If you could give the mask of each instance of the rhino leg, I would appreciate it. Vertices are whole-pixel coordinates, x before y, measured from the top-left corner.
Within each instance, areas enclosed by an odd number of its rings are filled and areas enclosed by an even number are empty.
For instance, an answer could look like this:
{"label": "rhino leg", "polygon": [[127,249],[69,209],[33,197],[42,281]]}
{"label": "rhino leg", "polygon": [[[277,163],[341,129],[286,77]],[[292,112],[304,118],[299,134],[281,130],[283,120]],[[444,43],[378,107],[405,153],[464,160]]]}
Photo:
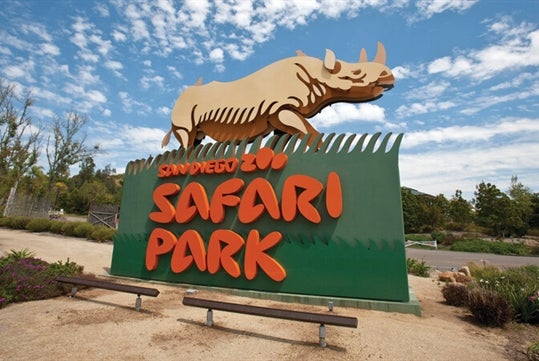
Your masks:
{"label": "rhino leg", "polygon": [[193,145],[192,142],[193,144],[194,137],[190,136],[190,134],[185,129],[181,128],[175,128],[174,130],[174,134],[175,136],[184,148],[186,148]]}
{"label": "rhino leg", "polygon": [[[270,120],[270,124],[276,129],[276,134],[279,132],[283,132],[291,135],[296,133],[300,133],[301,137],[308,134],[311,135],[311,139],[315,139],[313,138],[320,133],[300,114],[288,109],[285,109],[278,112],[278,116],[276,122],[275,119]],[[309,141],[310,146],[311,141]]]}

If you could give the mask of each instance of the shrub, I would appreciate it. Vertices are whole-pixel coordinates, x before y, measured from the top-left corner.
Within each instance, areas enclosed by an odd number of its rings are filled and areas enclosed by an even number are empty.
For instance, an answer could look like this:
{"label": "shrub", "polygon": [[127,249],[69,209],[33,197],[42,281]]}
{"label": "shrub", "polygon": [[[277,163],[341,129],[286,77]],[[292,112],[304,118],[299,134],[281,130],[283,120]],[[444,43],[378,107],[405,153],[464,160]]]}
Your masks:
{"label": "shrub", "polygon": [[498,241],[476,240],[459,240],[452,244],[450,248],[453,251],[473,252],[486,253],[491,253],[503,255],[529,255],[531,252],[531,248],[521,243],[509,243]]}
{"label": "shrub", "polygon": [[483,325],[501,327],[513,319],[514,311],[506,300],[501,296],[489,290],[478,287],[470,290],[468,297],[468,307],[475,319]]}
{"label": "shrub", "polygon": [[76,237],[86,238],[90,238],[90,236],[94,230],[94,226],[92,224],[84,222],[76,222],[78,223],[74,228],[73,230],[74,234],[72,234]]}
{"label": "shrub", "polygon": [[482,268],[471,264],[471,273],[479,280],[477,283],[479,287],[496,293],[502,297],[510,304],[514,311],[516,320],[520,322],[531,323],[535,324],[539,323],[539,294],[539,266],[532,265],[521,267],[508,269],[503,271],[493,267],[486,267]]}
{"label": "shrub", "polygon": [[445,300],[448,305],[457,306],[457,307],[466,306],[468,301],[468,296],[469,290],[465,285],[458,283],[448,283],[443,287],[441,291]]}
{"label": "shrub", "polygon": [[116,233],[116,231],[117,230],[102,226],[95,226],[90,237],[90,238],[99,242],[103,242],[108,240],[112,240],[113,237]]}
{"label": "shrub", "polygon": [[430,277],[430,266],[428,266],[424,260],[420,261],[411,258],[407,258],[407,265],[408,273],[418,276],[423,277]]}
{"label": "shrub", "polygon": [[65,222],[56,220],[51,220],[50,223],[50,232],[57,234],[62,234],[63,232],[63,227]]}
{"label": "shrub", "polygon": [[532,342],[530,346],[528,347],[527,352],[528,359],[532,361],[539,361],[539,341],[534,341],[536,342]]}
{"label": "shrub", "polygon": [[72,237],[75,235],[75,231],[74,230],[80,222],[64,222],[62,226],[62,233],[63,235]]}
{"label": "shrub", "polygon": [[24,230],[26,229],[27,224],[31,221],[30,217],[17,216],[15,217],[8,217],[8,227],[13,229]]}
{"label": "shrub", "polygon": [[51,221],[47,219],[41,218],[35,218],[31,220],[30,220],[26,226],[26,229],[33,232],[42,232],[49,231],[51,226]]}
{"label": "shrub", "polygon": [[8,255],[9,260],[5,261],[6,257],[0,258],[0,307],[12,302],[18,302],[43,299],[55,297],[67,292],[64,286],[60,287],[54,279],[59,275],[66,275],[73,276],[82,273],[83,267],[67,260],[67,263],[58,262],[50,264],[40,259],[32,257],[19,258],[13,255]]}
{"label": "shrub", "polygon": [[33,257],[34,253],[30,250],[27,248],[25,248],[19,251],[11,250],[9,254],[1,258],[0,259],[0,267],[2,267],[10,263],[12,263],[22,259],[25,258]]}

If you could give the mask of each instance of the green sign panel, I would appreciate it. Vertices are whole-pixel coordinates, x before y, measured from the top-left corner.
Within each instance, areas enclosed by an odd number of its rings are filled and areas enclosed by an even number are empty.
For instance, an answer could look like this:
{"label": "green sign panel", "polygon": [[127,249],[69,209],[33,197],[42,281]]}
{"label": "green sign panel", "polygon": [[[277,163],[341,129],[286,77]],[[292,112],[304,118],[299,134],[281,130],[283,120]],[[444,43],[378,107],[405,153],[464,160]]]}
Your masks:
{"label": "green sign panel", "polygon": [[165,153],[152,160],[131,161],[126,168],[118,232],[115,237],[111,273],[116,275],[178,283],[282,293],[408,302],[409,298],[398,165],[398,150],[403,134],[392,138],[390,133],[382,138],[378,132],[371,137],[329,134],[323,141],[320,134],[314,141],[319,147],[307,147],[308,137],[301,139],[296,136],[271,137],[263,147],[259,137],[253,144],[229,142],[210,144]]}

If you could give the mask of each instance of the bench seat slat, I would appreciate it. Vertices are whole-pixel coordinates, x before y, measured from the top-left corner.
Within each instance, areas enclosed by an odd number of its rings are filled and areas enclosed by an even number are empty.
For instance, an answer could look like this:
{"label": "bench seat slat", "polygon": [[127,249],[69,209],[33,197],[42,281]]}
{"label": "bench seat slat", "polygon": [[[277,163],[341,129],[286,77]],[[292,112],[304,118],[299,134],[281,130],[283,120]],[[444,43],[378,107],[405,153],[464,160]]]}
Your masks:
{"label": "bench seat slat", "polygon": [[263,316],[265,317],[285,319],[306,322],[317,323],[321,324],[357,328],[358,322],[357,318],[353,317],[333,315],[324,314],[301,311],[287,310],[264,307],[231,303],[190,297],[184,297],[182,301],[184,305],[189,306],[239,313]]}
{"label": "bench seat slat", "polygon": [[89,279],[77,277],[61,276],[57,276],[56,279],[57,282],[68,283],[75,285],[82,285],[86,286],[112,290],[140,295],[155,297],[159,296],[159,290],[152,288],[137,286],[116,283],[98,280]]}

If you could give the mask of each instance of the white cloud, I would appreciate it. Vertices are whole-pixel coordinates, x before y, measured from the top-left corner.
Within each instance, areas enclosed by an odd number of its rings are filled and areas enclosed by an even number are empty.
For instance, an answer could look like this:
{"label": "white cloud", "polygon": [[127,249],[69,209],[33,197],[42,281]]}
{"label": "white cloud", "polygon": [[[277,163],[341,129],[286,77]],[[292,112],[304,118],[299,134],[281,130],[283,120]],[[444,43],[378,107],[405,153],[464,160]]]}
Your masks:
{"label": "white cloud", "polygon": [[211,51],[209,55],[211,61],[215,63],[222,63],[224,59],[224,53],[222,49],[218,48],[216,48]]}
{"label": "white cloud", "polygon": [[109,60],[104,63],[104,67],[113,71],[114,74],[119,77],[122,77],[122,75],[119,71],[123,69],[123,65],[122,63],[118,61]]}
{"label": "white cloud", "polygon": [[468,76],[477,81],[482,81],[509,70],[516,70],[530,66],[539,66],[539,29],[531,30],[529,25],[523,24],[509,28],[509,24],[505,22],[503,24],[499,23],[490,27],[496,33],[502,29],[505,31],[497,44],[490,45],[482,49],[472,50],[466,55],[458,55],[454,57],[447,56],[436,59],[428,65],[428,73],[433,74],[441,73],[450,77],[455,77]]}
{"label": "white cloud", "polygon": [[311,124],[316,128],[329,128],[340,124],[352,122],[370,122],[381,123],[385,122],[385,109],[375,104],[367,103],[356,104],[346,103],[337,103],[325,108],[317,115],[310,120]]}
{"label": "white cloud", "polygon": [[[534,141],[520,143],[486,146],[482,143],[470,141],[463,143],[458,143],[458,147],[453,147],[449,149],[438,149],[414,154],[402,151],[399,157],[399,166],[402,185],[414,188],[430,194],[437,194],[442,193],[449,197],[458,189],[462,190],[466,199],[471,199],[476,185],[484,180],[496,184],[500,187],[504,184],[509,184],[510,177],[515,174],[515,168],[519,167],[523,173],[527,169],[532,170],[529,175],[518,174],[519,180],[523,180],[524,184],[536,189],[539,185],[537,178],[532,171],[539,168],[539,157],[534,156],[539,153],[539,143]],[[407,142],[406,135],[403,145]]]}
{"label": "white cloud", "polygon": [[401,80],[407,78],[411,76],[412,72],[410,68],[403,66],[397,66],[392,69],[392,72],[394,76],[397,80]]}
{"label": "white cloud", "polygon": [[162,88],[164,87],[164,83],[165,79],[161,76],[157,75],[153,76],[143,76],[141,79],[141,85],[143,89],[147,89],[151,87],[153,85]]}
{"label": "white cloud", "polygon": [[106,96],[101,92],[97,90],[91,90],[87,92],[86,95],[89,101],[93,103],[105,103],[107,100]]}
{"label": "white cloud", "polygon": [[416,2],[417,8],[424,17],[429,18],[436,14],[441,13],[447,11],[463,11],[468,9],[474,5],[479,0],[420,0]]}
{"label": "white cloud", "polygon": [[397,108],[395,112],[397,117],[402,118],[420,114],[423,114],[435,112],[442,110],[446,110],[454,107],[457,105],[451,101],[434,101],[430,100],[423,103],[414,103],[410,105],[402,105]]}
{"label": "white cloud", "polygon": [[450,86],[450,83],[446,81],[433,81],[428,84],[424,86],[416,88],[405,96],[409,99],[431,99],[436,98],[443,94]]}
{"label": "white cloud", "polygon": [[124,112],[128,113],[132,113],[134,110],[138,114],[147,114],[151,113],[152,109],[149,105],[131,98],[127,92],[118,92],[118,95],[122,104],[122,108]]}
{"label": "white cloud", "polygon": [[539,119],[525,118],[514,119],[512,118],[507,118],[497,123],[480,125],[472,125],[441,127],[427,130],[413,131],[406,133],[405,139],[402,144],[402,149],[407,149],[416,148],[429,143],[459,144],[459,148],[463,143],[484,142],[488,141],[498,136],[521,135],[529,136],[536,133],[539,138]]}
{"label": "white cloud", "polygon": [[103,3],[99,3],[95,5],[95,9],[99,14],[102,17],[109,17],[109,11],[108,7],[104,4]]}
{"label": "white cloud", "polygon": [[42,43],[40,47],[42,52],[49,55],[56,56],[60,54],[60,49],[55,45],[51,43]]}
{"label": "white cloud", "polygon": [[2,71],[8,79],[21,79],[33,84],[34,80],[32,74],[35,68],[35,63],[32,59],[27,61],[21,62],[17,65],[10,65],[3,67]]}

